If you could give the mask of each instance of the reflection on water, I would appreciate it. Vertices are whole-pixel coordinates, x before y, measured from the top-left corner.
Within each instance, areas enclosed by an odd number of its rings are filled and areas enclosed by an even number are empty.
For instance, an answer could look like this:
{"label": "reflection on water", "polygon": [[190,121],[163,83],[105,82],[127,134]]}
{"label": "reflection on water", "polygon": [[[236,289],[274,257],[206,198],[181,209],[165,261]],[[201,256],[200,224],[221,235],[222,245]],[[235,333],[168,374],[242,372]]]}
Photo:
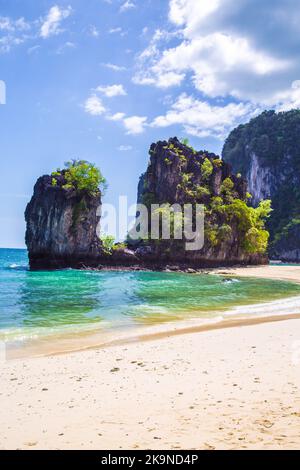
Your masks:
{"label": "reflection on water", "polygon": [[258,279],[233,279],[207,275],[189,275],[178,273],[126,272],[85,272],[70,270],[46,272],[30,272],[27,268],[26,251],[0,250],[0,340],[4,334],[12,337],[15,332],[24,336],[34,331],[36,335],[58,329],[94,329],[124,327],[132,326],[143,323],[154,323],[193,317],[212,318],[220,312],[238,305],[245,305],[292,296],[300,295],[300,286],[287,282]]}

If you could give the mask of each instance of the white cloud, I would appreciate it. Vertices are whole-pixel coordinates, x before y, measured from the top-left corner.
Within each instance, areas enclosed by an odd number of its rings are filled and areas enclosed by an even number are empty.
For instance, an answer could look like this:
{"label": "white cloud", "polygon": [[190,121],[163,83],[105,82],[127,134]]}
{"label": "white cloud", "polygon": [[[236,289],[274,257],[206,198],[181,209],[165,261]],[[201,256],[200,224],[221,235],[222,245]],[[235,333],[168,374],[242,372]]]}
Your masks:
{"label": "white cloud", "polygon": [[141,85],[154,85],[159,88],[168,88],[172,86],[177,86],[181,84],[185,77],[185,73],[178,73],[170,71],[171,72],[162,72],[158,71],[156,76],[140,73],[136,74],[133,78],[133,83]]}
{"label": "white cloud", "polygon": [[126,96],[127,94],[123,86],[124,85],[118,84],[114,85],[108,86],[101,86],[97,87],[96,91],[103,93],[105,96],[111,98],[111,97],[120,96]]}
{"label": "white cloud", "polygon": [[24,43],[25,39],[21,37],[16,37],[12,35],[7,35],[0,38],[0,53],[6,53],[10,52],[10,51],[13,46],[17,46],[23,43]]}
{"label": "white cloud", "polygon": [[86,101],[84,106],[85,112],[91,115],[95,116],[99,116],[105,113],[106,109],[103,104],[100,98],[95,95],[91,95]]}
{"label": "white cloud", "polygon": [[120,27],[117,27],[109,29],[109,34],[121,33],[122,32],[122,28]]}
{"label": "white cloud", "polygon": [[105,67],[114,71],[117,72],[125,71],[126,69],[126,67],[117,65],[116,64],[108,63],[103,63],[102,65]]}
{"label": "white cloud", "polygon": [[10,19],[12,18],[0,16],[0,31],[12,32],[19,31],[27,31],[31,29],[31,25],[22,17],[16,20]]}
{"label": "white cloud", "polygon": [[40,45],[36,45],[34,46],[33,46],[27,49],[27,54],[29,55],[33,54],[38,51],[41,47]]}
{"label": "white cloud", "polygon": [[157,29],[152,38],[149,45],[138,57],[138,69],[133,78],[133,83],[141,85],[153,85],[159,88],[167,88],[173,86],[177,86],[181,84],[185,77],[185,73],[164,69],[159,66],[159,62],[161,55],[159,46],[162,41],[168,41],[176,36],[174,34],[164,30]]}
{"label": "white cloud", "polygon": [[[137,135],[143,133],[147,124],[147,117],[141,116],[132,116],[126,117],[126,114],[122,112],[118,112],[112,115],[107,114],[106,119],[110,121],[118,122],[122,123],[126,130],[128,135]],[[125,151],[125,149],[122,150]]]}
{"label": "white cloud", "polygon": [[122,121],[125,117],[126,116],[125,113],[119,112],[117,113],[116,113],[112,115],[107,116],[107,119],[113,121]]}
{"label": "white cloud", "polygon": [[135,3],[129,0],[126,0],[125,3],[122,4],[120,8],[120,12],[124,12],[134,8],[136,8],[136,7]]}
{"label": "white cloud", "polygon": [[[202,97],[214,98],[225,97],[233,102],[237,99],[244,103],[251,102],[255,105],[276,107],[282,96],[286,96],[288,105],[296,104],[297,100],[290,98],[296,94],[290,90],[290,83],[300,78],[300,66],[296,44],[300,43],[300,32],[296,25],[300,18],[298,0],[290,0],[283,5],[282,0],[273,0],[271,8],[267,6],[267,1],[257,0],[235,2],[237,0],[169,0],[169,19],[175,30],[166,34],[155,32],[150,44],[139,56],[137,65],[138,69],[133,79],[135,83],[163,88],[182,85],[184,79],[192,85]],[[169,46],[168,42],[170,33],[174,39],[176,33],[175,45]]]}
{"label": "white cloud", "polygon": [[277,100],[277,110],[280,111],[286,111],[295,108],[299,108],[300,110],[300,80],[295,80],[292,84],[290,89],[278,94],[276,98]]}
{"label": "white cloud", "polygon": [[129,145],[122,145],[118,147],[118,150],[122,152],[127,152],[133,150],[133,147]]}
{"label": "white cloud", "polygon": [[0,53],[8,53],[13,47],[24,43],[28,38],[28,32],[31,28],[33,26],[22,17],[16,20],[12,19],[12,18],[0,16],[0,31],[3,34],[0,38]]}
{"label": "white cloud", "polygon": [[66,50],[70,49],[74,49],[76,46],[73,42],[69,42],[69,41],[67,42],[62,45],[57,49],[56,53],[59,55],[63,54]]}
{"label": "white cloud", "polygon": [[193,97],[183,93],[178,98],[173,104],[170,109],[165,115],[158,116],[151,124],[152,127],[168,127],[174,125],[182,125],[184,129],[188,134],[200,137],[212,136],[219,139],[223,139],[233,127],[255,115],[259,110],[249,103],[230,103],[224,106],[212,105],[202,100],[198,100]]}
{"label": "white cloud", "polygon": [[237,84],[235,80],[235,76],[247,73],[255,77],[265,76],[280,71],[284,70],[289,67],[289,62],[284,59],[279,60],[268,55],[251,47],[248,40],[244,38],[233,37],[218,32],[204,37],[200,37],[191,41],[183,41],[178,47],[165,51],[158,63],[151,69],[158,78],[165,73],[181,73],[189,71],[193,71],[193,80],[196,88],[207,96],[214,97],[230,95],[237,97],[242,97],[248,99],[252,97],[246,96],[247,90],[245,90],[243,84]]}
{"label": "white cloud", "polygon": [[127,129],[127,134],[132,135],[130,134],[135,135],[140,134],[144,132],[147,121],[146,117],[137,116],[133,116],[131,117],[125,118],[123,121],[126,131]]}
{"label": "white cloud", "polygon": [[221,0],[170,0],[169,5],[169,17],[171,21],[175,24],[179,26],[188,25],[189,31],[193,30],[198,27],[202,24],[203,20],[206,20],[208,16],[215,12],[221,5]]}
{"label": "white cloud", "polygon": [[63,20],[69,17],[73,9],[69,6],[66,8],[61,8],[56,5],[49,10],[48,14],[41,27],[40,32],[40,36],[45,39],[53,35],[57,35],[62,31],[60,27]]}
{"label": "white cloud", "polygon": [[90,36],[97,38],[100,36],[100,33],[96,27],[97,26],[92,25],[91,27],[90,25],[89,32]]}

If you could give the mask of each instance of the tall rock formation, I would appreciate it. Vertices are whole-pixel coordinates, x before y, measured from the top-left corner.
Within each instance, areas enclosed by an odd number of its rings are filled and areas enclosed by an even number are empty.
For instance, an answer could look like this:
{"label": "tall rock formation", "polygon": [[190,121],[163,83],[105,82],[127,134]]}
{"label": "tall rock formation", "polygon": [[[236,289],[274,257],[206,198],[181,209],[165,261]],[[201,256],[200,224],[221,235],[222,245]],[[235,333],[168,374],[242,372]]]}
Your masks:
{"label": "tall rock formation", "polygon": [[223,150],[223,159],[232,165],[234,171],[239,172],[248,180],[249,190],[253,197],[252,203],[255,207],[261,199],[271,198],[273,210],[268,226],[271,235],[270,254],[273,258],[289,261],[300,262],[300,256],[300,120],[300,110],[293,110],[288,112],[275,113],[274,111],[265,112],[245,125],[240,126],[231,132],[225,143]]}
{"label": "tall rock formation", "polygon": [[[150,147],[150,161],[146,173],[141,177],[138,188],[138,202],[149,206],[153,204],[181,204],[196,203],[205,205],[205,244],[201,250],[189,251],[185,250],[185,241],[171,240],[148,243],[148,257],[151,252],[153,259],[163,259],[167,262],[178,263],[184,263],[191,266],[204,267],[221,266],[239,264],[257,264],[266,262],[263,245],[266,246],[268,235],[264,230],[260,230],[250,224],[250,210],[247,205],[247,183],[243,178],[232,173],[230,165],[224,163],[217,155],[204,151],[198,151],[180,142],[176,137],[168,141],[158,142]],[[262,244],[256,242],[261,237]]]}
{"label": "tall rock formation", "polygon": [[[101,193],[98,189],[100,182],[104,180],[99,170],[86,162],[71,163],[66,169],[38,179],[31,202],[27,206],[25,216],[27,224],[26,239],[31,269],[81,268],[126,267],[134,269],[163,269],[170,265],[177,269],[199,268],[240,264],[258,264],[267,262],[265,252],[269,235],[264,229],[264,220],[268,213],[268,204],[262,204],[257,210],[248,206],[247,199],[247,183],[243,178],[232,173],[230,167],[214,154],[202,151],[198,152],[175,139],[154,144],[150,147],[150,162],[147,170],[140,180],[138,192],[138,201],[149,208],[149,216],[152,204],[190,205],[201,204],[205,207],[205,246],[192,250],[187,250],[188,237],[164,239],[161,235],[156,239],[147,239],[133,240],[128,237],[128,243],[112,246],[99,238]],[[195,214],[191,214],[180,220],[180,225],[190,219],[195,230]],[[146,225],[146,230],[153,227]]]}
{"label": "tall rock formation", "polygon": [[35,186],[33,196],[26,209],[25,216],[27,225],[26,240],[29,256],[30,265],[32,269],[43,269],[71,267],[80,267],[84,264],[94,263],[95,259],[101,255],[102,251],[101,244],[96,232],[100,220],[99,209],[101,202],[101,192],[92,195],[88,193],[64,187],[66,183],[63,174],[56,178],[57,183],[53,185],[53,179],[50,175],[39,178]]}

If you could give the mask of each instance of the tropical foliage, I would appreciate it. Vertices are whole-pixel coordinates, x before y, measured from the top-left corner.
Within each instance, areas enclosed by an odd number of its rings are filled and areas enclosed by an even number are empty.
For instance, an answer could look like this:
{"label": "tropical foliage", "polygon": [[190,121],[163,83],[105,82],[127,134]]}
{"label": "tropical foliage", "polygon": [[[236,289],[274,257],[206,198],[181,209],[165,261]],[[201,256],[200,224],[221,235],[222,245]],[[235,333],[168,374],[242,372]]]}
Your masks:
{"label": "tropical foliage", "polygon": [[95,165],[83,160],[74,160],[65,163],[65,169],[61,170],[59,169],[55,172],[52,173],[52,185],[57,186],[61,176],[63,180],[62,188],[66,190],[72,189],[81,192],[86,192],[92,195],[97,194],[101,188],[102,192],[106,187],[106,181],[101,172]]}

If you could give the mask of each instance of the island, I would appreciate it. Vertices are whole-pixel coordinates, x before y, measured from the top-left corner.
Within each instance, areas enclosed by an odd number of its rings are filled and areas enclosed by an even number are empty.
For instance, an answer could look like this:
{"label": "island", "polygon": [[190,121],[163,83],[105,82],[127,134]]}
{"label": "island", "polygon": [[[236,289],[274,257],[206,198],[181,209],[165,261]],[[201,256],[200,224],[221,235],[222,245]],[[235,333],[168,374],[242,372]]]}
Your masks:
{"label": "island", "polygon": [[[90,163],[83,161],[74,161],[67,163],[66,167],[39,178],[35,186],[33,196],[26,209],[25,216],[27,225],[26,241],[31,269],[59,269],[63,268],[94,269],[113,268],[165,270],[190,270],[224,266],[265,264],[268,262],[267,251],[269,234],[265,227],[265,223],[271,212],[271,200],[260,201],[256,208],[251,203],[252,195],[248,193],[247,183],[240,173],[232,173],[231,166],[213,153],[206,151],[198,151],[191,147],[187,141],[179,141],[176,137],[152,144],[149,151],[150,159],[148,167],[138,185],[138,203],[143,205],[151,211],[153,206],[162,212],[167,205],[201,204],[205,210],[204,244],[200,250],[186,250],[186,239],[165,238],[151,239],[151,222],[149,226],[149,237],[132,240],[129,233],[126,242],[108,246],[101,238],[101,210],[102,192],[106,182],[100,170]],[[173,229],[175,217],[173,213]]]}

